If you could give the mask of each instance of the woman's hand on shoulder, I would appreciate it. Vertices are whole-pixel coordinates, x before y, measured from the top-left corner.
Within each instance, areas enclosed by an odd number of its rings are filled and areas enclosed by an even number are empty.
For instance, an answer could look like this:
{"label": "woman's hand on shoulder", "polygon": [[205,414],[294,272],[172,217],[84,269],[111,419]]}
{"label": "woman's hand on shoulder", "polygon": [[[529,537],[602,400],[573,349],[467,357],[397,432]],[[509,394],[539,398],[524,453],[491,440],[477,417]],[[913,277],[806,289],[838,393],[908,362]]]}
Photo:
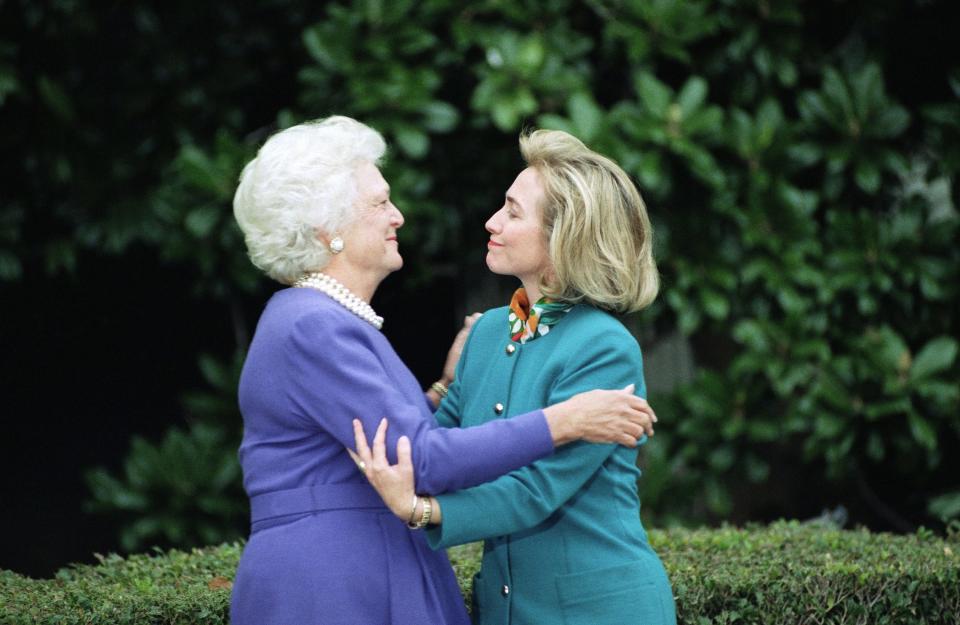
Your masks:
{"label": "woman's hand on shoulder", "polygon": [[550,406],[544,410],[556,446],[579,440],[597,443],[616,443],[633,448],[644,435],[654,436],[653,424],[657,421],[656,414],[646,400],[634,394],[635,385],[631,384],[621,390],[596,390],[580,393],[563,402]]}

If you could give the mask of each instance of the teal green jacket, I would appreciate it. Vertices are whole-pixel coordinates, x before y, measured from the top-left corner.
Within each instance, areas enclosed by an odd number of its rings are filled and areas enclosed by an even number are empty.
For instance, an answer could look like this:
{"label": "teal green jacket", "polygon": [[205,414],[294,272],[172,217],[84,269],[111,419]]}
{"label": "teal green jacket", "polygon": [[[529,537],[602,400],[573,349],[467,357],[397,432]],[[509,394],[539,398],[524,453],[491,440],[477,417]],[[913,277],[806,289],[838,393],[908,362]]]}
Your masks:
{"label": "teal green jacket", "polygon": [[[483,625],[658,625],[675,623],[673,596],[662,564],[649,545],[639,517],[637,450],[615,445],[576,443],[559,448],[553,455],[481,486],[438,496],[443,523],[427,532],[428,542],[436,549],[483,539],[484,553],[481,570],[474,582],[475,621]],[[578,393],[595,389],[621,389],[633,382],[639,395],[645,396],[641,352],[634,338],[615,317],[588,305],[577,305],[545,335],[522,345],[509,340],[506,306],[486,312],[475,324],[462,353],[453,384],[437,411],[438,422],[447,427],[470,427],[496,418],[507,418],[563,401]]]}

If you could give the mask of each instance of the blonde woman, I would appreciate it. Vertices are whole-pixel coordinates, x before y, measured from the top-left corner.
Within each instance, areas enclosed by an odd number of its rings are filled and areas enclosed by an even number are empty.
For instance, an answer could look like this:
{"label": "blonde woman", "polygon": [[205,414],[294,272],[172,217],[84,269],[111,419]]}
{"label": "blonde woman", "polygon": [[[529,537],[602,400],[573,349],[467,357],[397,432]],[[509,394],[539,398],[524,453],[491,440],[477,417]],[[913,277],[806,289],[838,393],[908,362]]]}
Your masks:
{"label": "blonde woman", "polygon": [[[652,253],[652,231],[643,201],[627,175],[616,163],[594,152],[567,133],[541,130],[520,138],[520,148],[527,165],[507,191],[504,205],[488,220],[488,267],[495,273],[513,275],[522,283],[508,306],[486,312],[473,326],[447,397],[441,402],[437,417],[447,427],[468,427],[513,417],[595,387],[618,388],[635,383],[638,395],[645,395],[640,346],[612,313],[634,312],[650,304],[658,292],[658,276]],[[428,527],[426,538],[434,549],[484,539],[483,567],[474,581],[474,603],[480,625],[563,623],[570,625],[675,624],[674,604],[668,578],[643,529],[639,515],[637,450],[605,444],[576,443],[494,481],[470,488],[438,495],[421,486],[413,514],[414,483],[409,446],[401,442],[398,465],[387,464],[382,426],[370,451],[361,429],[356,428],[356,442],[369,479],[396,515]]]}

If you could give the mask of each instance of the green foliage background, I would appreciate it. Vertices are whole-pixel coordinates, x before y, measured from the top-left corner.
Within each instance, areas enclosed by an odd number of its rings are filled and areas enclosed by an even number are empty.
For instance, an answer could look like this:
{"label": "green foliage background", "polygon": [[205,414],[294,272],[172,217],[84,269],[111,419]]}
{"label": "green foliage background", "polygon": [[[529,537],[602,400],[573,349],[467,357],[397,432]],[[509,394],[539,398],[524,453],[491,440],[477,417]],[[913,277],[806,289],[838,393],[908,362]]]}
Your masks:
{"label": "green foliage background", "polygon": [[91,471],[92,508],[127,515],[124,546],[205,544],[244,532],[234,457],[239,422],[232,399],[236,373],[253,319],[246,319],[240,301],[268,288],[248,262],[229,207],[238,171],[269,133],[299,121],[338,113],[356,117],[380,130],[393,148],[385,172],[408,224],[401,232],[411,288],[428,288],[439,277],[456,276],[465,291],[481,270],[461,253],[484,240],[481,225],[520,166],[515,137],[526,126],[566,129],[619,162],[639,182],[657,229],[663,292],[655,306],[631,321],[645,346],[676,331],[687,337],[697,366],[695,378],[653,398],[662,426],[645,460],[644,511],[654,523],[690,523],[779,513],[757,503],[753,490],[772,485],[780,502],[796,496],[790,466],[823,488],[858,500],[888,527],[905,530],[960,518],[960,367],[957,360],[960,269],[956,177],[960,167],[960,64],[945,34],[951,3],[896,0],[807,3],[788,0],[546,0],[540,1],[362,0],[322,4],[291,0],[248,3],[127,2],[107,8],[70,0],[0,4],[0,144],[8,180],[0,210],[0,280],[17,281],[28,266],[69,273],[91,253],[123,256],[139,245],[190,273],[198,295],[218,299],[230,310],[238,351],[198,359],[211,390],[186,399],[199,425],[156,444],[135,440],[123,476]]}

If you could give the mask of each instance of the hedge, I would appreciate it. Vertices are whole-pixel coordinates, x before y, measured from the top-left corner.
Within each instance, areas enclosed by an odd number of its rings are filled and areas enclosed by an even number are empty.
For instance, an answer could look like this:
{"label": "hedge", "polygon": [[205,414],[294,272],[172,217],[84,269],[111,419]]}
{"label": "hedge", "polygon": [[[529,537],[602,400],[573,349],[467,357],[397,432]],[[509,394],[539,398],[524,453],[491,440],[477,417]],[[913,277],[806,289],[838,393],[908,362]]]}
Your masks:
{"label": "hedge", "polygon": [[[809,524],[781,521],[768,526],[740,528],[651,530],[649,539],[665,561],[677,598],[678,622],[685,625],[732,624],[855,624],[960,624],[960,540],[955,536],[942,539],[925,531],[905,536],[831,529]],[[9,571],[0,571],[0,624],[23,624],[213,624],[227,623],[231,581],[243,546],[235,543],[185,552],[176,550],[128,556],[99,556],[99,565],[76,565],[60,570],[53,579],[33,580]],[[450,550],[464,594],[469,597],[470,581],[479,566],[480,547],[476,544]]]}

